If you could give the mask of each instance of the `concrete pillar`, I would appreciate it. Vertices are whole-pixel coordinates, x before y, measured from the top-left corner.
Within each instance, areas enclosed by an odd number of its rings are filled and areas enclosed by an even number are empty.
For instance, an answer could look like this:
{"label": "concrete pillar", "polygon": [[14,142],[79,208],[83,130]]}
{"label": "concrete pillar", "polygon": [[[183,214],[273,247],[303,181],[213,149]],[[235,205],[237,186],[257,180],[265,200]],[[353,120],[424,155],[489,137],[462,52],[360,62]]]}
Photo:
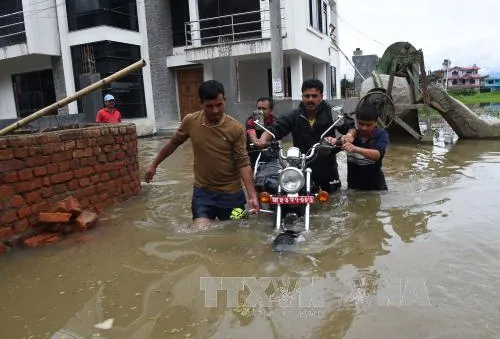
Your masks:
{"label": "concrete pillar", "polygon": [[[61,59],[62,63],[65,88],[66,94],[71,94],[75,93],[75,83],[73,65],[71,51],[69,44],[68,33],[68,25],[66,5],[66,0],[57,0],[56,5],[57,17],[59,29],[59,33],[61,49]],[[68,104],[68,110],[69,114],[78,114],[78,106],[77,101],[73,101],[72,103]]]}
{"label": "concrete pillar", "polygon": [[212,80],[213,78],[213,66],[212,62],[208,62],[203,64],[203,71],[204,81]]}
{"label": "concrete pillar", "polygon": [[324,86],[323,95],[323,99],[328,99],[328,95],[329,91],[328,90],[329,84],[327,81],[327,76],[326,69],[327,64],[323,62],[323,63],[318,64],[316,65],[317,69],[317,79],[321,81],[322,82]]}
{"label": "concrete pillar", "polygon": [[190,39],[188,35],[188,40],[191,40],[193,46],[200,46],[201,44],[201,39],[200,41],[201,36],[200,31],[199,14],[198,1],[196,0],[189,0],[189,4],[190,20],[192,22],[191,27],[191,37]]}
{"label": "concrete pillar", "polygon": [[[156,126],[159,131],[175,128],[179,123],[179,118],[176,93],[177,89],[174,72],[167,67],[166,57],[173,54],[173,37],[171,31],[170,0],[156,0],[142,1],[138,0],[138,7],[140,7],[140,14],[145,18],[144,23],[140,22],[141,35],[147,39],[143,46],[147,46],[147,50],[143,49],[141,53],[147,54],[149,58],[149,64],[143,70],[144,78],[145,82],[146,101],[148,101],[148,92],[152,93],[152,97],[153,105],[147,106],[149,119],[152,110]],[[150,84],[146,84],[147,80]]]}
{"label": "concrete pillar", "polygon": [[[64,99],[67,95],[66,88],[62,58],[58,56],[51,57],[52,68],[56,98],[57,101]],[[67,106],[66,106],[59,109],[58,112],[59,115],[65,115],[69,114],[69,110]]]}
{"label": "concrete pillar", "polygon": [[290,56],[291,79],[292,85],[292,100],[302,100],[302,95],[301,88],[303,80],[303,71],[302,56],[299,54],[295,54]]}

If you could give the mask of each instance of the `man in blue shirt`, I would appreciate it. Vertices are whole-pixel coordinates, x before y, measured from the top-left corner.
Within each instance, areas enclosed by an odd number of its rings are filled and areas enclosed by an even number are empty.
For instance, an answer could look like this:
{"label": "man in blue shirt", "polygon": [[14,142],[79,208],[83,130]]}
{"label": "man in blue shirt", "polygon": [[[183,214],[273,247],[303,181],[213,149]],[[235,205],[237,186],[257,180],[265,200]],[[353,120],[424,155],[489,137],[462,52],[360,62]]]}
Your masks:
{"label": "man in blue shirt", "polygon": [[377,128],[378,112],[377,108],[370,104],[364,104],[356,111],[357,125],[357,131],[356,136],[353,142],[344,142],[343,149],[347,152],[348,188],[369,191],[377,191],[388,190],[382,168],[382,160],[385,154],[389,139],[388,134],[386,130]]}

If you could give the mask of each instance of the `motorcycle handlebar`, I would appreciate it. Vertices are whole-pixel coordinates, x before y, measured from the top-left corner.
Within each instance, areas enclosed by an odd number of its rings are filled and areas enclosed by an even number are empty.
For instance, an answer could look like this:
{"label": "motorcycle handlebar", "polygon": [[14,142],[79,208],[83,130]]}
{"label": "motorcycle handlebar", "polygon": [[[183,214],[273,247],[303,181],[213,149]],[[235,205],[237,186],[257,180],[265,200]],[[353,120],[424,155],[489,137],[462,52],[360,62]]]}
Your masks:
{"label": "motorcycle handlebar", "polygon": [[316,152],[316,150],[334,150],[340,148],[341,148],[342,144],[340,140],[337,140],[335,144],[336,145],[325,144],[321,143],[317,143],[311,147],[311,148],[305,158],[307,160],[309,160],[313,158]]}

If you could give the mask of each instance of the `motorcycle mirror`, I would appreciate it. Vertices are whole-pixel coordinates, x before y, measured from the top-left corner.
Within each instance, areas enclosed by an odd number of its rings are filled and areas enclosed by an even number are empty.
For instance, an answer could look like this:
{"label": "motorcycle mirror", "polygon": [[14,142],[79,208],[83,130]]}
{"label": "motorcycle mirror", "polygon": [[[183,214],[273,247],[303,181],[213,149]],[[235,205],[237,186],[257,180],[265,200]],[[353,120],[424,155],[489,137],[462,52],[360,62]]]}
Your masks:
{"label": "motorcycle mirror", "polygon": [[259,122],[264,122],[264,112],[260,110],[254,110],[252,113],[252,118],[253,120],[257,120]]}
{"label": "motorcycle mirror", "polygon": [[331,110],[332,118],[334,122],[334,126],[339,126],[343,124],[343,113],[342,115],[343,106],[333,106]]}

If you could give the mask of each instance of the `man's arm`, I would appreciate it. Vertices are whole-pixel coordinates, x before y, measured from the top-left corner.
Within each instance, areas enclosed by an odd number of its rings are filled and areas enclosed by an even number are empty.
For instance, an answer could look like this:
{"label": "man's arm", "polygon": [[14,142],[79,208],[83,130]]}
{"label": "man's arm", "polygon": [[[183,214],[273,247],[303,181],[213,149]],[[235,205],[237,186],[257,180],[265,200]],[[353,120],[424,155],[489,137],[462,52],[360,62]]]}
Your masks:
{"label": "man's arm", "polygon": [[375,149],[369,149],[355,146],[349,142],[344,143],[343,149],[349,152],[357,153],[373,161],[377,161],[385,156],[386,149],[388,144],[388,134],[386,130],[381,130],[377,132],[375,139]]}
{"label": "man's arm", "polygon": [[241,178],[246,188],[249,199],[249,204],[251,209],[259,209],[259,205],[257,200],[257,196],[253,182],[253,175],[247,150],[246,149],[246,139],[245,134],[243,128],[238,134],[236,139],[234,143],[234,158],[235,164],[239,169]]}
{"label": "man's arm", "polygon": [[251,143],[257,143],[258,138],[257,137],[255,128],[255,124],[251,118],[250,117],[247,121],[246,126],[247,136],[249,139]]}
{"label": "man's arm", "polygon": [[175,132],[174,136],[170,139],[168,143],[164,145],[151,164],[146,172],[145,177],[145,182],[150,182],[155,174],[157,168],[159,164],[169,156],[181,145],[189,138],[188,128],[189,124],[188,117],[187,115],[183,120],[179,129]]}
{"label": "man's arm", "polygon": [[[290,133],[293,127],[295,115],[295,109],[293,111],[287,114],[280,117],[270,126],[265,128],[270,130],[275,136],[276,140],[280,140],[284,137]],[[267,142],[272,140],[272,136],[266,130],[264,132],[259,140],[258,144],[262,146]]]}

